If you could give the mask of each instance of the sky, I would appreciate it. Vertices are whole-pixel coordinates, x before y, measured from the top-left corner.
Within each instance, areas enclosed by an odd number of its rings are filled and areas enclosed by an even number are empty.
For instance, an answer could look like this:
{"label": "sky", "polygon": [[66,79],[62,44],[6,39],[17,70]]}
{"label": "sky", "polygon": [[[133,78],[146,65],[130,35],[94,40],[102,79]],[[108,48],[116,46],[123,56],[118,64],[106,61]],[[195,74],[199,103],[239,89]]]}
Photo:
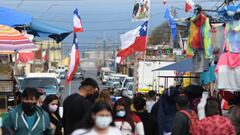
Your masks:
{"label": "sky", "polygon": [[[24,12],[30,14],[35,18],[39,19],[44,22],[60,27],[71,30],[73,26],[72,25],[72,13],[76,7],[78,8],[80,16],[81,16],[85,32],[81,33],[78,33],[79,48],[83,50],[93,49],[95,47],[97,40],[102,46],[103,39],[105,34],[105,38],[109,40],[108,43],[120,43],[119,38],[121,34],[137,27],[144,22],[132,22],[131,17],[132,9],[134,4],[134,0],[0,0],[0,5],[4,7],[15,9],[19,11]],[[170,8],[172,6],[176,8],[178,18],[183,17],[187,17],[191,16],[191,13],[187,15],[184,11],[185,0],[167,0],[167,4],[165,7],[163,4],[163,0],[151,0],[150,3],[151,13],[149,23],[149,33],[155,28],[166,20],[163,18],[166,6]],[[195,3],[199,4],[208,9],[214,8],[224,0],[195,0]],[[72,40],[72,35],[71,35],[63,41],[66,46],[71,46]]]}

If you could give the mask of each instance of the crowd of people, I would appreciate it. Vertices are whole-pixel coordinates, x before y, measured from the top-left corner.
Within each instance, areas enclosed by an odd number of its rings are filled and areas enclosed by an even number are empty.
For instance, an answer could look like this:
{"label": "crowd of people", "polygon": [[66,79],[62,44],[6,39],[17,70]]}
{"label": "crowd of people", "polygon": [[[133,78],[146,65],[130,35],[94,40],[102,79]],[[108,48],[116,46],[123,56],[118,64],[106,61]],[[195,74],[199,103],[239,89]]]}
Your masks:
{"label": "crowd of people", "polygon": [[[45,95],[34,88],[26,88],[23,92],[17,99],[18,99],[16,108],[9,112],[8,115],[1,126],[0,135],[57,135],[240,135],[240,107],[238,101],[230,104],[228,116],[223,116],[220,101],[220,97],[216,98],[207,93],[201,86],[194,86],[192,85],[183,89],[178,86],[165,89],[161,95],[157,95],[156,91],[150,91],[146,94],[137,93],[133,99],[126,96],[123,96],[118,99],[114,98],[113,92],[107,89],[105,90],[100,90],[96,81],[90,78],[87,78],[81,82],[78,92],[71,95],[66,98],[63,103],[63,116],[59,114],[60,100],[57,95]],[[193,94],[192,91],[196,91],[202,95],[200,97]]]}

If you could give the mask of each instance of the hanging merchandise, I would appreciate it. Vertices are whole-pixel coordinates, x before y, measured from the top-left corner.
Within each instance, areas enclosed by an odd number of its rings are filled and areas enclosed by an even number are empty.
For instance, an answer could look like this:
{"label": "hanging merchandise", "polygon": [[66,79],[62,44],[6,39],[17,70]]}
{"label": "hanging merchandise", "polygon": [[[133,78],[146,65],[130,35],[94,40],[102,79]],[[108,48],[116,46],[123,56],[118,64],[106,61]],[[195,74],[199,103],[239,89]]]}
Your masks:
{"label": "hanging merchandise", "polygon": [[226,45],[226,49],[231,52],[236,53],[240,53],[240,21],[232,21],[234,22],[229,22],[226,24],[226,28],[224,29],[226,29],[225,33],[226,31],[225,35],[226,33],[226,40],[225,38],[226,42],[225,41]]}
{"label": "hanging merchandise", "polygon": [[187,57],[192,57],[194,54],[194,50],[204,50],[205,56],[205,58],[212,58],[213,54],[213,50],[211,38],[211,34],[210,32],[211,28],[209,23],[209,19],[201,12],[199,14],[193,17],[192,17],[189,30],[188,44],[187,47]]}
{"label": "hanging merchandise", "polygon": [[194,52],[194,56],[192,58],[193,68],[193,72],[196,73],[200,73],[208,70],[209,66],[209,59],[206,59],[204,56],[204,51],[202,50],[197,50]]}
{"label": "hanging merchandise", "polygon": [[240,78],[239,80],[240,74],[240,53],[235,53],[228,52],[221,54],[221,55],[218,62],[215,70],[217,77],[217,88],[219,89],[223,89],[227,91],[240,91]]}
{"label": "hanging merchandise", "polygon": [[211,24],[212,28],[211,29],[212,45],[214,49],[215,54],[220,52],[221,48],[223,48],[224,41],[225,37],[224,32],[224,28],[223,23],[217,23],[215,24]]}
{"label": "hanging merchandise", "polygon": [[216,80],[215,73],[214,71],[216,66],[214,65],[212,65],[208,68],[210,69],[204,72],[200,73],[200,83],[203,84],[208,84],[215,81]]}
{"label": "hanging merchandise", "polygon": [[135,21],[147,21],[149,19],[150,11],[150,0],[135,0],[135,2],[132,15],[132,20]]}

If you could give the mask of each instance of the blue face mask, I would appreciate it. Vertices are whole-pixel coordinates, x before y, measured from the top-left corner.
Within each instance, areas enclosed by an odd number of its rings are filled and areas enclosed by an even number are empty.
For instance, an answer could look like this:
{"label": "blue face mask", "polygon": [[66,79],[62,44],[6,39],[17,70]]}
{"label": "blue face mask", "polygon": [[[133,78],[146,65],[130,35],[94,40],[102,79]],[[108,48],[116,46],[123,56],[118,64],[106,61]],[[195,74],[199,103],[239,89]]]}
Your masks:
{"label": "blue face mask", "polygon": [[122,111],[117,111],[116,114],[117,117],[121,118],[125,117],[126,113],[126,111],[124,110],[120,110]]}

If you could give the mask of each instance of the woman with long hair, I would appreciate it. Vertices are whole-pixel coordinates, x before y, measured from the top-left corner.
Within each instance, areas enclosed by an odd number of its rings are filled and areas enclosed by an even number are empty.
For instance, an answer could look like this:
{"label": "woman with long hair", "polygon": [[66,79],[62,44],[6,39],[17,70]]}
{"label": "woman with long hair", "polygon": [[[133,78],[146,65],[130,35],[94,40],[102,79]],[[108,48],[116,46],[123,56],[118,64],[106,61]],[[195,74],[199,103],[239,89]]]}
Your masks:
{"label": "woman with long hair", "polygon": [[99,96],[96,101],[104,101],[108,103],[109,105],[113,107],[113,104],[112,99],[111,99],[109,90],[104,89],[104,90],[101,91],[99,95]]}
{"label": "woman with long hair", "polygon": [[110,105],[107,103],[103,101],[97,101],[93,106],[90,113],[89,113],[88,117],[77,126],[77,130],[76,130],[71,134],[74,135],[121,135],[121,133],[117,127],[116,129],[113,119],[113,113]]}
{"label": "woman with long hair", "polygon": [[130,110],[130,108],[123,98],[116,100],[114,107],[114,120],[116,125],[120,130],[122,134],[123,135],[136,135],[134,134],[140,135],[144,135],[144,131],[143,124],[140,118]]}
{"label": "woman with long hair", "polygon": [[59,106],[60,102],[59,101],[59,97],[56,95],[48,95],[45,99],[43,103],[42,107],[49,115],[50,120],[51,124],[51,128],[53,129],[53,135],[60,135],[64,134],[62,132],[62,122],[61,118],[59,114]]}

